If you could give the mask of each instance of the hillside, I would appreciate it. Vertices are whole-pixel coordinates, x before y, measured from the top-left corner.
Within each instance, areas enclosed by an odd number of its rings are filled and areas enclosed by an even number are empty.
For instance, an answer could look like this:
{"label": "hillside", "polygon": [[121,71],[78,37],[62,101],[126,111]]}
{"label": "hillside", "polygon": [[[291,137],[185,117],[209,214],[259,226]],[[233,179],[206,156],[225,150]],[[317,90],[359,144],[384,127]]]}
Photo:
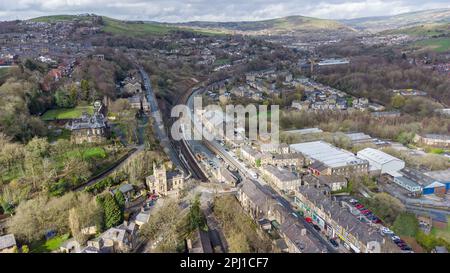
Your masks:
{"label": "hillside", "polygon": [[291,16],[287,17],[260,21],[249,21],[227,22],[212,22],[200,21],[174,24],[179,26],[190,27],[198,29],[204,29],[232,33],[252,34],[257,35],[261,34],[264,35],[272,35],[291,34],[304,32],[325,31],[336,31],[353,32],[353,29],[337,21],[300,16]]}
{"label": "hillside", "polygon": [[433,10],[429,10],[406,13],[391,16],[371,17],[342,20],[339,21],[342,23],[355,28],[359,30],[371,31],[372,32],[377,32],[394,29],[405,28],[410,28],[421,25],[440,24],[450,23],[450,9],[437,9]]}
{"label": "hillside", "polygon": [[[139,37],[147,35],[163,35],[173,31],[179,30],[192,31],[207,35],[220,34],[212,31],[199,31],[191,29],[191,28],[154,22],[134,21],[127,21],[110,18],[111,17],[101,16],[102,21],[98,23],[102,26],[102,30],[107,33],[115,34],[133,37]],[[45,16],[32,19],[29,21],[50,23],[61,22],[76,21],[80,22],[87,21],[91,21],[98,15],[53,15],[51,16]]]}

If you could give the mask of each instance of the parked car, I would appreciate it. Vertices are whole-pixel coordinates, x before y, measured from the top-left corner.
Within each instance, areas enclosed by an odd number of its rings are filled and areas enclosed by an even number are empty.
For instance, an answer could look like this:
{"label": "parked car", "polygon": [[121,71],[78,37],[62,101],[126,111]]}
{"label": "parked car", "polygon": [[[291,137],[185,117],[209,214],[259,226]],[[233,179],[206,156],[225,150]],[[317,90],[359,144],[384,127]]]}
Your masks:
{"label": "parked car", "polygon": [[385,234],[393,234],[395,233],[388,228],[386,227],[382,227],[380,228],[381,232],[383,232]]}
{"label": "parked car", "polygon": [[332,245],[337,248],[339,245],[336,240],[332,239],[329,240]]}
{"label": "parked car", "polygon": [[365,215],[369,214],[370,212],[371,214],[370,210],[364,209],[366,210],[362,210],[361,213]]}
{"label": "parked car", "polygon": [[359,202],[355,199],[350,199],[349,202],[350,203],[354,205]]}
{"label": "parked car", "polygon": [[361,204],[357,203],[356,205],[355,203],[355,207],[358,209],[363,208],[365,207]]}
{"label": "parked car", "polygon": [[390,238],[395,242],[402,240],[401,239],[401,238],[395,235]]}
{"label": "parked car", "polygon": [[312,218],[308,217],[306,217],[305,220],[307,223],[312,223]]}
{"label": "parked car", "polygon": [[317,224],[316,226],[314,223],[313,228],[320,232],[321,230],[321,229]]}
{"label": "parked car", "polygon": [[401,247],[401,250],[406,251],[411,251],[412,249],[412,248],[408,246],[403,246],[405,247]]}

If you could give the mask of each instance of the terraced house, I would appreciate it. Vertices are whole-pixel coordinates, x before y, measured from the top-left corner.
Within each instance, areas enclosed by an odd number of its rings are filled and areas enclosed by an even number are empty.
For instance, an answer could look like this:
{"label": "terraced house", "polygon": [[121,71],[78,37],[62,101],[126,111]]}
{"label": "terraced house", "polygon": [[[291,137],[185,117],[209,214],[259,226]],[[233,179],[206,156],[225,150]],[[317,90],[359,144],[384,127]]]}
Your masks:
{"label": "terraced house", "polygon": [[345,242],[355,253],[373,253],[398,252],[399,250],[390,240],[385,238],[381,234],[376,228],[364,223],[359,220],[357,216],[352,214],[349,209],[344,203],[333,200],[330,196],[324,194],[324,189],[316,186],[306,185],[298,188],[295,193],[295,202],[303,212],[304,216],[311,217],[314,223],[318,225],[330,238],[338,238],[341,242]]}

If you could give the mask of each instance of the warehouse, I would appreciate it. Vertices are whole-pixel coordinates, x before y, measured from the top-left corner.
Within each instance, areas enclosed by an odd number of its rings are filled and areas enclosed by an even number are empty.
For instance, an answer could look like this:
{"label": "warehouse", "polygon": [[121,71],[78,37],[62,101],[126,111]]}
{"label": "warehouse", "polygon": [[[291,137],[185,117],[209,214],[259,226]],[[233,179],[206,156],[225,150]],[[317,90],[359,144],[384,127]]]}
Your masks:
{"label": "warehouse", "polygon": [[380,172],[380,174],[384,174],[390,172],[395,172],[399,171],[405,167],[405,162],[402,160],[392,156],[379,150],[371,148],[367,148],[362,150],[357,153],[357,157],[369,161],[369,172]]}
{"label": "warehouse", "polygon": [[[317,162],[311,166],[321,166],[316,169],[309,169],[316,175],[341,175],[346,176],[358,173],[368,173],[369,161],[361,159],[357,157],[352,153],[342,149],[340,149],[324,141],[316,141],[312,142],[308,142],[289,145],[291,150],[299,152]],[[318,165],[317,161],[322,163]]]}
{"label": "warehouse", "polygon": [[445,189],[447,193],[450,189],[450,169],[446,169],[448,170],[435,171],[424,173],[428,176],[436,180],[445,185]]}

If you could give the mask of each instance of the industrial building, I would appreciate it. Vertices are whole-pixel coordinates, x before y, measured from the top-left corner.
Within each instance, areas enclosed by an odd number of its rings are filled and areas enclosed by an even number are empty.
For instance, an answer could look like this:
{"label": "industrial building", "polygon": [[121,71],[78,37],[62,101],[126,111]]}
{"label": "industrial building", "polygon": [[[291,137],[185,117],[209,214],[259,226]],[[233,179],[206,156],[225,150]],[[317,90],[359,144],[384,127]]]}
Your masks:
{"label": "industrial building", "polygon": [[384,174],[390,172],[397,172],[405,167],[405,162],[402,160],[392,156],[379,150],[371,148],[367,148],[362,150],[357,153],[357,157],[369,161],[369,172],[380,172],[380,174]]}
{"label": "industrial building", "polygon": [[315,161],[310,167],[311,172],[316,175],[339,175],[348,176],[354,174],[368,173],[369,163],[368,161],[357,157],[352,153],[334,146],[324,141],[315,141],[313,142],[308,142],[289,145],[291,150],[299,152]]}
{"label": "industrial building", "polygon": [[[436,171],[434,171],[425,173],[425,175],[426,175],[434,179],[445,186],[445,188],[446,194],[450,189],[450,169],[446,169],[448,170]],[[427,190],[430,191],[432,190]]]}

